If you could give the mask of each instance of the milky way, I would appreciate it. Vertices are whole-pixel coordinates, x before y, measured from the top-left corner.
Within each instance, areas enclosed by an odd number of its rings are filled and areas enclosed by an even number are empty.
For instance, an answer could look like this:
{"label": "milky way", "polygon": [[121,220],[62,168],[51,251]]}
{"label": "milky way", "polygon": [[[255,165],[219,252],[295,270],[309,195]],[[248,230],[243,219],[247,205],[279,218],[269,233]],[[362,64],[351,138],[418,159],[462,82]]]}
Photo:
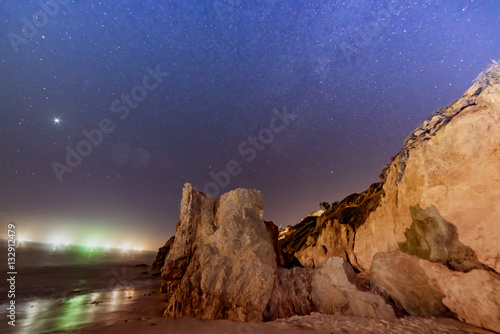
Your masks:
{"label": "milky way", "polygon": [[166,4],[150,1],[125,1],[77,2],[52,0],[0,3],[0,109],[0,209],[2,222],[14,221],[28,238],[47,241],[55,237],[83,243],[92,234],[98,242],[129,242],[150,250],[159,247],[173,234],[178,217],[182,186],[186,182],[215,195],[240,187],[260,189],[264,195],[265,218],[283,226],[297,223],[323,201],[332,202],[367,188],[401,147],[405,137],[434,111],[460,97],[479,73],[500,56],[500,6],[497,1],[230,1],[173,1]]}

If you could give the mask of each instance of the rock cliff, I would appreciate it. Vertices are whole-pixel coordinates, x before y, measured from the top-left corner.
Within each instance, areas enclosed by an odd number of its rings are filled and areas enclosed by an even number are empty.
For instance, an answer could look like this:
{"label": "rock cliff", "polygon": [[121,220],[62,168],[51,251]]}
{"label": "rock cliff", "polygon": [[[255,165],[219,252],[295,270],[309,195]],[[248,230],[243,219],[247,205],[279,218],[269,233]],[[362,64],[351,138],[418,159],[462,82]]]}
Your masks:
{"label": "rock cliff", "polygon": [[166,256],[168,255],[175,239],[174,235],[165,243],[165,245],[159,248],[156,258],[152,265],[152,269],[155,270],[161,270],[164,264]]}
{"label": "rock cliff", "polygon": [[263,206],[261,193],[255,190],[238,189],[222,196],[216,200],[192,188],[190,184],[186,184],[183,193],[180,222],[177,226],[173,245],[165,260],[162,270],[162,290],[170,296],[164,315],[172,317],[197,317],[203,319],[224,319],[244,321],[262,321],[264,311],[271,296],[276,265],[276,257],[265,225],[262,219]]}
{"label": "rock cliff", "polygon": [[383,183],[376,183],[371,185],[369,189],[360,194],[352,194],[348,196],[340,202],[334,203],[319,216],[310,216],[305,218],[302,222],[295,226],[290,227],[284,238],[279,241],[285,253],[295,256],[304,267],[313,268],[326,262],[329,257],[340,257],[349,262],[355,267],[357,267],[357,260],[354,251],[354,242],[357,229],[362,225],[369,215],[378,205],[384,193],[382,187]]}
{"label": "rock cliff", "polygon": [[383,319],[393,319],[395,315],[392,307],[379,295],[370,291],[358,281],[350,264],[338,257],[331,258],[315,270],[296,267],[290,270],[283,268],[290,264],[279,246],[277,227],[271,222],[264,222],[262,218],[263,208],[261,193],[255,190],[238,189],[225,194],[216,200],[194,189],[190,184],[186,184],[183,191],[181,215],[170,249],[166,255],[161,275],[161,290],[169,296],[164,315],[170,317],[195,317],[203,319],[225,319],[243,321],[266,321],[299,314],[309,314],[316,311],[331,314],[340,314]]}
{"label": "rock cliff", "polygon": [[269,320],[290,317],[294,315],[307,315],[313,312],[342,315],[352,315],[362,317],[390,320],[396,318],[393,308],[380,296],[371,292],[359,281],[350,265],[340,257],[332,257],[327,260],[325,264],[321,265],[316,269],[301,268],[297,267],[290,270],[281,268],[277,270],[272,297],[266,310]]}
{"label": "rock cliff", "polygon": [[[495,63],[479,77],[462,98],[435,112],[405,140],[403,147],[381,174],[382,182],[373,184],[368,190],[332,204],[322,203],[323,210],[310,215],[297,224],[279,232],[274,224],[262,220],[262,198],[259,191],[240,189],[227,193],[217,200],[197,191],[187,184],[183,193],[181,218],[173,240],[162,248],[166,255],[162,272],[162,290],[169,296],[165,316],[191,316],[206,319],[228,319],[246,321],[263,321],[317,312],[387,319],[395,318],[394,311],[386,301],[391,301],[397,312],[417,316],[451,316],[468,323],[499,332],[500,325],[500,213],[500,64]],[[161,255],[156,261],[161,265]]]}
{"label": "rock cliff", "polygon": [[500,95],[500,64],[495,64],[481,74],[473,85],[462,97],[451,104],[434,112],[422,125],[408,136],[403,147],[381,174],[382,182],[374,184],[365,192],[348,196],[339,203],[333,203],[320,217],[310,216],[291,228],[280,242],[285,253],[295,256],[303,266],[311,268],[325,262],[330,256],[340,256],[348,261],[358,270],[366,274],[376,253],[387,251],[388,245],[394,245],[411,254],[442,263],[455,270],[467,271],[473,268],[490,268],[500,272],[500,242],[500,226],[497,222],[500,215]]}
{"label": "rock cliff", "polygon": [[499,274],[500,268],[500,172],[500,64],[496,63],[481,74],[471,88],[462,97],[446,107],[436,111],[405,140],[403,147],[381,174],[382,183],[376,184],[363,193],[351,195],[339,203],[329,206],[321,203],[327,210],[318,217],[308,217],[299,224],[290,228],[280,241],[285,251],[296,256],[304,266],[311,267],[324,262],[331,256],[340,256],[351,262],[359,272],[358,276],[394,303],[398,309],[412,315],[422,316],[449,315],[465,322],[500,332]]}
{"label": "rock cliff", "polygon": [[[384,173],[386,181],[383,187],[385,195],[377,208],[357,231],[354,252],[361,268],[369,270],[374,255],[378,252],[385,252],[390,244],[397,245],[414,254],[428,253],[428,260],[460,266],[462,261],[467,262],[461,270],[484,265],[500,272],[500,220],[500,64],[496,64],[481,75],[464,96],[447,107],[436,112],[407,138],[403,148]],[[443,236],[447,241],[438,246],[434,242],[440,242]],[[445,226],[437,221],[446,221]],[[445,232],[446,228],[455,232]]]}

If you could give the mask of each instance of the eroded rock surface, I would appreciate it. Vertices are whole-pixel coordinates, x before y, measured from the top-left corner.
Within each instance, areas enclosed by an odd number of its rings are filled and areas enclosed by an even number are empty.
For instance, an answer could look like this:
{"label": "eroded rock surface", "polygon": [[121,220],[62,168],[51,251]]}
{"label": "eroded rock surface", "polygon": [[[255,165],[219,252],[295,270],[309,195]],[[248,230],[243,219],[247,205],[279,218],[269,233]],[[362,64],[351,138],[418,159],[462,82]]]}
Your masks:
{"label": "eroded rock surface", "polygon": [[411,226],[405,231],[406,241],[399,243],[399,248],[404,252],[434,262],[438,262],[443,264],[454,270],[461,271],[468,271],[472,269],[486,269],[488,268],[480,263],[471,248],[462,244],[458,239],[456,227],[443,219],[434,205],[424,210],[418,205],[414,207],[410,207],[410,213],[413,221]]}
{"label": "eroded rock surface", "polygon": [[278,266],[286,268],[290,268],[301,265],[299,261],[295,257],[294,255],[287,253],[283,252],[282,246],[279,242],[278,238],[279,234],[278,228],[273,222],[269,221],[264,221],[265,224],[270,237],[271,242],[276,255],[276,262]]}
{"label": "eroded rock surface", "polygon": [[375,210],[379,203],[383,195],[383,183],[373,183],[369,189],[359,194],[355,193],[348,196],[340,202],[334,203],[318,217],[314,216],[306,217],[300,224],[291,227],[285,239],[280,240],[285,253],[294,255],[304,267],[313,268],[326,262],[328,258],[335,257],[341,257],[349,262],[356,268],[358,267],[356,256],[354,253],[354,243],[356,231],[365,221],[371,212]]}
{"label": "eroded rock surface", "polygon": [[384,195],[379,206],[357,230],[354,251],[360,268],[368,270],[374,255],[378,252],[386,252],[389,244],[397,245],[407,241],[406,232],[414,222],[410,208],[418,205],[425,210],[431,207],[435,207],[443,219],[456,227],[457,240],[465,246],[470,248],[479,262],[500,272],[500,225],[498,221],[500,214],[500,144],[500,84],[499,79],[500,65],[495,65],[480,76],[479,80],[458,100],[449,106],[436,112],[418,129],[411,134],[406,141],[404,147],[384,173]]}
{"label": "eroded rock surface", "polygon": [[181,219],[176,231],[174,244],[167,257],[162,272],[162,280],[163,290],[170,296],[164,315],[172,317],[196,317],[204,319],[225,319],[243,321],[262,321],[264,310],[271,296],[276,266],[275,254],[265,225],[262,218],[262,197],[259,191],[254,190],[238,189],[225,194],[217,201],[186,184],[183,191]]}
{"label": "eroded rock surface", "polygon": [[273,292],[266,312],[270,320],[298,315],[305,315],[315,312],[338,315],[348,315],[389,320],[395,318],[394,310],[382,297],[364,288],[357,278],[351,266],[342,258],[334,257],[329,259],[316,269],[302,268],[294,268],[290,270],[278,269]]}
{"label": "eroded rock surface", "polygon": [[[373,185],[365,192],[349,196],[339,203],[320,203],[326,211],[318,217],[308,217],[299,224],[290,228],[281,242],[285,251],[294,254],[304,266],[312,268],[326,261],[330,256],[341,256],[361,272],[357,275],[365,282],[370,272],[372,285],[402,309],[411,314],[420,316],[439,315],[451,315],[469,323],[499,331],[497,322],[500,312],[498,308],[500,260],[500,204],[500,64],[496,63],[483,73],[462,98],[435,112],[406,139],[403,147],[381,174],[382,183]],[[398,248],[407,253],[399,256],[387,252],[389,248]],[[418,259],[418,266],[409,266],[406,259]]]}
{"label": "eroded rock surface", "polygon": [[[398,307],[415,316],[452,316],[471,324],[500,332],[500,275],[500,223],[500,110],[500,65],[496,64],[480,76],[477,82],[459,100],[435,113],[407,138],[403,148],[381,175],[382,182],[371,186],[366,192],[349,196],[339,203],[322,203],[323,210],[306,218],[299,224],[286,229],[278,243],[276,226],[262,221],[262,199],[259,192],[239,189],[224,195],[217,200],[198,192],[188,185],[184,189],[181,218],[176,231],[175,240],[166,258],[162,273],[162,290],[169,294],[169,300],[165,315],[249,321],[267,320],[318,312],[387,319],[395,316],[392,308],[378,295],[366,290],[366,286],[357,280],[350,263],[360,272],[358,276],[364,279],[369,272],[371,285]],[[288,256],[296,256],[305,268],[284,269]]]}
{"label": "eroded rock surface", "polygon": [[170,317],[195,317],[203,319],[224,319],[253,322],[282,318],[298,314],[305,315],[315,311],[329,314],[346,315],[385,319],[395,318],[393,309],[382,297],[370,291],[359,282],[350,264],[340,257],[331,258],[315,269],[296,267],[289,270],[279,266],[283,260],[277,240],[277,229],[275,225],[262,219],[263,206],[261,193],[255,190],[238,189],[225,194],[216,200],[192,188],[191,184],[186,184],[183,191],[181,217],[173,242],[162,269],[162,291],[169,295],[164,315]]}
{"label": "eroded rock surface", "polygon": [[500,332],[500,281],[497,274],[481,269],[474,269],[467,273],[451,270],[442,264],[430,262],[402,252],[393,248],[390,252],[376,254],[373,260],[371,270],[371,282],[373,287],[392,299],[400,306],[412,315],[425,316],[438,316],[455,313],[458,319],[473,325]]}

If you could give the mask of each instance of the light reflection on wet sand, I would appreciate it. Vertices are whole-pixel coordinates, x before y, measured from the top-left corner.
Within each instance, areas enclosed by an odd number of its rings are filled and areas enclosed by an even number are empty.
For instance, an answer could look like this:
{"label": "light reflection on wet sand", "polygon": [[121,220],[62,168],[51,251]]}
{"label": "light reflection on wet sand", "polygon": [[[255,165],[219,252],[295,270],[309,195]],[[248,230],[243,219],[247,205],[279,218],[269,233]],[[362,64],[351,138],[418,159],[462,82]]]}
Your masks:
{"label": "light reflection on wet sand", "polygon": [[[24,302],[20,301],[16,310],[16,324],[15,328],[2,321],[0,325],[0,332],[5,333],[46,333],[74,331],[93,323],[108,324],[116,322],[116,315],[119,313],[123,314],[134,301],[132,297],[136,296],[137,291],[133,289],[127,290],[117,290],[79,295],[64,299],[46,299],[40,298]],[[6,303],[1,306],[0,317],[6,318],[5,314]]]}

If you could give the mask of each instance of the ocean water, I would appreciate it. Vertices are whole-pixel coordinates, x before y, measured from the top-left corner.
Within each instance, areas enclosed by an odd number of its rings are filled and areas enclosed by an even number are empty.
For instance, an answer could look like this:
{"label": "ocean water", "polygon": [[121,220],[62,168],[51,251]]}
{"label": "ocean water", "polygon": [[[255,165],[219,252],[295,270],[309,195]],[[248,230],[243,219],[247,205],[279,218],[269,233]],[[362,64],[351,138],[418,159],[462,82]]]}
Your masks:
{"label": "ocean water", "polygon": [[[119,249],[106,250],[98,248],[91,249],[80,246],[61,246],[56,248],[51,245],[36,243],[25,243],[16,248],[15,281],[15,298],[9,298],[8,270],[4,269],[0,274],[3,280],[0,286],[0,333],[39,333],[62,332],[74,330],[94,321],[96,317],[95,304],[105,301],[106,308],[99,308],[100,313],[113,312],[126,305],[128,301],[139,288],[149,287],[158,289],[159,279],[157,272],[153,272],[150,266],[154,260],[156,253],[147,251],[123,251]],[[8,308],[10,300],[15,300],[16,310],[16,327],[8,326]],[[7,243],[4,239],[0,243],[0,255],[7,269]]]}

